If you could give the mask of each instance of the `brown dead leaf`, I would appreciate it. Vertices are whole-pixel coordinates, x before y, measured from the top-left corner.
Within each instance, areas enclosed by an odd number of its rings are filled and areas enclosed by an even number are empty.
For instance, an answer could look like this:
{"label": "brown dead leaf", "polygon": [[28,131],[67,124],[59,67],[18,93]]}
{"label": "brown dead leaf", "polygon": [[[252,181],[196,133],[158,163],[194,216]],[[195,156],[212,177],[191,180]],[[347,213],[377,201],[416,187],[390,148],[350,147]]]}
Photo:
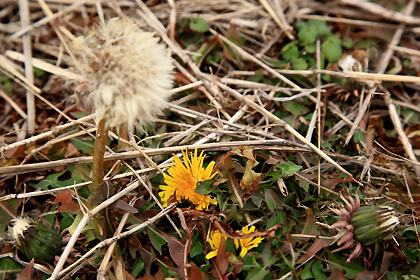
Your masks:
{"label": "brown dead leaf", "polygon": [[226,240],[223,238],[221,238],[219,247],[216,258],[214,260],[215,269],[212,271],[212,275],[214,276],[218,279],[228,279],[225,275],[226,272],[229,266],[229,261],[228,256],[226,252]]}
{"label": "brown dead leaf", "polygon": [[156,274],[152,275],[147,275],[144,277],[137,279],[140,280],[165,280],[166,278],[164,274],[160,269]]}
{"label": "brown dead leaf", "polygon": [[343,271],[337,268],[334,268],[332,272],[329,279],[332,280],[347,280],[347,279],[344,275]]}
{"label": "brown dead leaf", "polygon": [[69,158],[73,156],[80,156],[80,153],[76,147],[70,142],[68,142],[67,146],[67,150],[64,156],[66,157],[64,158]]}
{"label": "brown dead leaf", "polygon": [[297,262],[301,262],[304,263],[308,261],[313,257],[315,256],[315,254],[323,248],[328,246],[331,244],[331,240],[321,239],[321,238],[317,236],[314,242],[311,246],[305,253]]}
{"label": "brown dead leaf", "polygon": [[61,204],[57,209],[58,212],[66,212],[75,213],[79,212],[80,208],[78,204],[74,201],[73,197],[74,193],[72,190],[67,190],[62,192],[58,192],[56,197],[54,201],[47,201],[53,204],[57,203],[61,203]]}
{"label": "brown dead leaf", "polygon": [[34,259],[32,259],[28,265],[22,270],[22,272],[18,274],[17,280],[31,280],[32,278],[32,271],[34,263]]}
{"label": "brown dead leaf", "polygon": [[201,280],[205,279],[203,277],[203,272],[197,267],[198,266],[192,265],[190,269],[190,277],[188,277],[192,280]]}
{"label": "brown dead leaf", "polygon": [[185,277],[185,263],[186,259],[185,254],[185,245],[180,241],[174,237],[172,236],[166,236],[168,243],[170,255],[175,264],[178,266],[177,272],[181,277]]}

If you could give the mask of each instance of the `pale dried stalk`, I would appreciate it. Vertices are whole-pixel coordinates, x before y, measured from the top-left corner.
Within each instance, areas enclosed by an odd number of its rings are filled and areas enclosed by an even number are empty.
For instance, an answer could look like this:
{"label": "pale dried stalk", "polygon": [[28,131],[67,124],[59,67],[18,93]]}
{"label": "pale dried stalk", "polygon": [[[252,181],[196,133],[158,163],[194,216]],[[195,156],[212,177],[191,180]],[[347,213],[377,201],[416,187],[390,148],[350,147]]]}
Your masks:
{"label": "pale dried stalk", "polygon": [[325,153],[309,141],[288,124],[273,114],[257,104],[251,100],[247,97],[242,95],[236,91],[220,83],[219,86],[228,92],[233,96],[259,112],[289,132],[309,147],[328,162],[334,166],[339,170],[347,175],[351,178],[356,182],[358,182],[351,174],[337,163]]}
{"label": "pale dried stalk", "polygon": [[[78,260],[66,268],[59,272],[58,276],[61,277],[76,267],[96,251],[123,238],[124,238],[144,228],[153,224],[164,216],[168,214],[168,212],[175,208],[176,204],[173,203],[167,207],[155,216],[151,218],[139,225],[138,225],[130,230],[108,239],[104,240],[99,243],[93,248],[90,250]],[[48,279],[52,280],[51,278]]]}
{"label": "pale dried stalk", "polygon": [[[32,50],[30,36],[25,34],[22,39],[23,44],[23,48],[25,69],[25,76],[29,83],[33,84],[34,80],[32,62]],[[36,113],[35,100],[34,94],[30,91],[28,89],[26,93],[27,113],[27,118],[28,132],[32,135],[35,131],[35,117]],[[19,0],[19,11],[21,22],[22,28],[26,28],[30,24],[29,19],[30,19],[29,14],[28,0]]]}
{"label": "pale dried stalk", "polygon": [[[410,160],[415,161],[413,162],[419,163],[413,151],[413,149],[409,140],[402,126],[399,115],[398,114],[395,106],[393,103],[389,93],[387,93],[384,98],[387,104],[391,119],[401,141],[403,145],[405,151]],[[416,174],[417,178],[419,178],[420,180],[420,165],[412,165]]]}
{"label": "pale dried stalk", "polygon": [[[98,270],[97,271],[97,279],[100,280],[105,280],[105,277],[106,269],[110,260],[116,245],[116,242],[113,242],[109,247],[106,253],[103,258],[100,266]],[[115,232],[113,237],[115,237],[119,235],[122,231],[127,220],[130,214],[129,212],[126,212],[121,219],[119,224]],[[133,206],[135,202],[135,199],[132,199],[128,205]]]}
{"label": "pale dried stalk", "polygon": [[91,218],[93,217],[100,211],[107,207],[139,186],[140,182],[144,185],[146,184],[142,181],[135,181],[126,187],[125,189],[106,200],[97,206],[95,208],[84,213],[82,219],[75,230],[73,234],[61,256],[59,261],[54,269],[53,273],[49,279],[52,280],[56,279],[71,251],[80,234]]}

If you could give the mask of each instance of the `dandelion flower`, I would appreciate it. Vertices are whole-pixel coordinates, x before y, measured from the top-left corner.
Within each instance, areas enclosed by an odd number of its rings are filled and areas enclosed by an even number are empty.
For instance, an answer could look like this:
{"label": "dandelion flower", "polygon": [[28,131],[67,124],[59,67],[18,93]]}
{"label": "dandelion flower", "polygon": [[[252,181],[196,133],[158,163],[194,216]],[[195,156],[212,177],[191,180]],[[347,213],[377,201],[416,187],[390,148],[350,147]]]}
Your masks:
{"label": "dandelion flower", "polygon": [[216,256],[217,256],[218,251],[220,246],[221,239],[224,238],[226,241],[227,237],[228,236],[226,236],[218,230],[214,230],[216,231],[211,231],[208,241],[211,247],[212,251],[207,254],[205,258],[210,259]]}
{"label": "dandelion flower", "polygon": [[158,193],[164,205],[166,208],[168,199],[176,192],[176,199],[179,203],[184,199],[189,200],[199,210],[207,210],[210,204],[217,204],[217,202],[208,196],[200,194],[195,191],[196,188],[201,182],[212,179],[216,173],[212,173],[215,163],[213,160],[205,169],[203,163],[205,155],[201,152],[199,156],[196,148],[195,152],[191,154],[191,158],[188,157],[187,151],[183,152],[184,163],[178,156],[173,157],[174,165],[167,170],[168,174],[164,174],[164,181],[167,185],[160,185],[161,192]]}
{"label": "dandelion flower", "polygon": [[[264,238],[262,237],[249,237],[251,238],[241,239],[235,239],[234,242],[235,246],[237,249],[241,248],[240,255],[240,257],[244,257],[249,250],[256,247],[261,243]],[[246,234],[250,233],[255,232],[255,226],[251,226],[249,229],[248,226],[244,226],[246,227],[243,227],[241,233]]]}
{"label": "dandelion flower", "polygon": [[158,43],[159,39],[154,37],[154,34],[140,30],[135,23],[128,19],[112,18],[107,23],[96,26],[88,36],[77,38],[71,45],[77,57],[76,66],[86,86],[82,92],[88,94],[88,99],[93,105],[98,120],[104,119],[107,125],[116,126],[127,124],[129,129],[138,128],[153,120],[167,105],[167,99],[171,96],[173,66],[172,59],[168,57],[166,47]]}

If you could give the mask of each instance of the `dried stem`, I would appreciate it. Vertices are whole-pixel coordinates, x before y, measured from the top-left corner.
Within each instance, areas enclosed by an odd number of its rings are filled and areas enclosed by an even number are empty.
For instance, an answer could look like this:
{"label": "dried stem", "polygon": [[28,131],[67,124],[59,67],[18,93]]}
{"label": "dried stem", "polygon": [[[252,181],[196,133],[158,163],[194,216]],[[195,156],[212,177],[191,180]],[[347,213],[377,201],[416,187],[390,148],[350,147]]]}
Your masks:
{"label": "dried stem", "polygon": [[106,146],[106,144],[108,137],[109,126],[105,124],[105,120],[101,119],[98,124],[98,127],[94,146],[94,150],[92,166],[92,184],[89,189],[92,194],[96,194],[100,190],[104,175],[103,165]]}

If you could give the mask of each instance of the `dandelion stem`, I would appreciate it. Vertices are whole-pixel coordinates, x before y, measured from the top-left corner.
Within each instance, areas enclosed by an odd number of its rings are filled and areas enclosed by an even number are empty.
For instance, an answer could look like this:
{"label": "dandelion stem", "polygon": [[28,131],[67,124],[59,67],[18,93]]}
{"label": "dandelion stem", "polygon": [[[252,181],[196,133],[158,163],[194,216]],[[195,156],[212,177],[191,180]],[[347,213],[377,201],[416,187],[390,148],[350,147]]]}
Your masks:
{"label": "dandelion stem", "polygon": [[97,194],[101,187],[103,181],[104,173],[103,166],[103,162],[106,145],[108,134],[109,126],[105,124],[105,120],[101,119],[98,124],[95,143],[94,146],[94,150],[92,168],[92,184],[90,187],[90,191],[93,195]]}

